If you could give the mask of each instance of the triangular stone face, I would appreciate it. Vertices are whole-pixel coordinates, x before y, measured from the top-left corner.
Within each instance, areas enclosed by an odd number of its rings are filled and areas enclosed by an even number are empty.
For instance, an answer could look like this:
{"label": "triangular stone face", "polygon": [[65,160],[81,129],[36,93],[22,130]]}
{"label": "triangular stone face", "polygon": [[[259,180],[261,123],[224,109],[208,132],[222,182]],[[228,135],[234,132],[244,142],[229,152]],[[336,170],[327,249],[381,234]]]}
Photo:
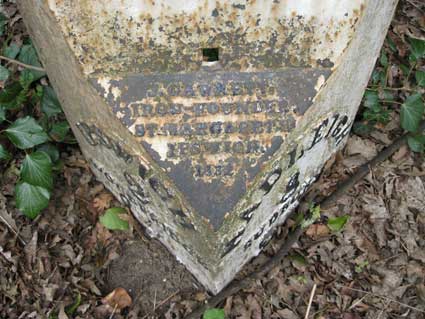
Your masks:
{"label": "triangular stone face", "polygon": [[162,167],[196,212],[208,219],[216,230],[220,228],[226,213],[230,214],[237,203],[246,193],[256,176],[280,147],[287,134],[295,128],[297,121],[313,103],[313,99],[317,92],[315,88],[319,81],[324,81],[331,73],[330,69],[285,68],[285,70],[272,72],[228,72],[220,71],[179,74],[139,75],[132,75],[116,79],[105,77],[94,79],[93,83],[102,96],[106,98],[113,112],[145,148],[153,159]]}
{"label": "triangular stone face", "polygon": [[97,176],[124,203],[129,207],[151,235],[160,239],[207,288],[214,292],[221,290],[244,264],[266,245],[276,225],[280,225],[297,205],[299,199],[316,179],[327,159],[341,146],[350,129],[365,86],[397,1],[357,0],[250,1],[206,0],[104,0],[98,1],[68,0],[20,1],[21,10],[54,86],[63,102],[64,109],[83,150]]}

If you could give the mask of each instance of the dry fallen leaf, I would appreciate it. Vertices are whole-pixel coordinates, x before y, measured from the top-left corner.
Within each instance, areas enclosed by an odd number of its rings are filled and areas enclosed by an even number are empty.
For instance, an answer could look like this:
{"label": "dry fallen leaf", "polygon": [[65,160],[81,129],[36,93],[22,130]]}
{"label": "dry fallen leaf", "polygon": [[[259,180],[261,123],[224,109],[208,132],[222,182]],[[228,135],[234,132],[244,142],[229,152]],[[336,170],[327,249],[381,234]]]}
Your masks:
{"label": "dry fallen leaf", "polygon": [[58,316],[58,319],[69,319],[69,317],[67,316],[65,311],[64,306],[65,305],[61,304],[60,309]]}
{"label": "dry fallen leaf", "polygon": [[377,148],[376,144],[369,140],[360,138],[360,137],[353,135],[355,136],[350,137],[347,143],[346,149],[345,150],[346,154],[350,156],[355,155],[360,155],[365,158],[365,159],[370,160],[376,156],[377,154]]}
{"label": "dry fallen leaf", "polygon": [[409,150],[407,146],[405,145],[404,145],[392,156],[392,160],[396,162],[400,161],[402,159],[408,154]]}
{"label": "dry fallen leaf", "polygon": [[322,224],[312,224],[306,231],[306,235],[313,239],[316,239],[325,236],[329,234],[329,229],[326,225]]}
{"label": "dry fallen leaf", "polygon": [[108,305],[114,309],[118,310],[119,311],[125,308],[130,306],[132,303],[132,299],[129,295],[125,289],[119,287],[115,289],[105,297],[102,299],[102,303]]}
{"label": "dry fallen leaf", "polygon": [[112,199],[113,201],[113,196],[109,193],[101,193],[100,195],[96,196],[96,197],[93,201],[93,205],[96,209],[98,212],[102,212],[106,209],[110,207],[111,203]]}

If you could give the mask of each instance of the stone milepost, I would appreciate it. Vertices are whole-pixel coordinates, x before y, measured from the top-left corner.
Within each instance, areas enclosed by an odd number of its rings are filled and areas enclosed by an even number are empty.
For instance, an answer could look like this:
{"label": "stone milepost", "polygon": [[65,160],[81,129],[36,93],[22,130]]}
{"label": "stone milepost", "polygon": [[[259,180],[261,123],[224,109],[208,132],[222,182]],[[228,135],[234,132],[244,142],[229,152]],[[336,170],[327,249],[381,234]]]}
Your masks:
{"label": "stone milepost", "polygon": [[98,1],[68,0],[19,0],[19,5],[31,35],[83,151],[96,175],[134,214],[152,236],[157,238],[213,293],[220,291],[244,265],[268,243],[275,227],[283,222],[309,187],[317,178],[329,157],[343,145],[352,123],[396,5],[397,0],[325,0],[321,1],[209,0],[104,0]]}

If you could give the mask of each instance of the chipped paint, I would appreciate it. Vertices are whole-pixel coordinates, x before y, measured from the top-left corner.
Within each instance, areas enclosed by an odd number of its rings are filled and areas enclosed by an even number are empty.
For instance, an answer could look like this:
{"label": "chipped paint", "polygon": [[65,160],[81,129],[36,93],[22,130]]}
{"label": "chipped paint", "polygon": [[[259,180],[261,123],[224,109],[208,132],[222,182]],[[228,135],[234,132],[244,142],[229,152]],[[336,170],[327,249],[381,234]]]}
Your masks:
{"label": "chipped paint", "polygon": [[325,76],[321,75],[318,79],[316,84],[315,87],[316,92],[319,92],[321,88],[322,88],[325,83],[326,79]]}
{"label": "chipped paint", "polygon": [[[365,0],[276,0],[272,1],[260,0],[190,0],[182,2],[167,0],[98,0],[17,0],[36,47],[50,50],[39,50],[39,54],[60,97],[66,114],[83,151],[96,175],[134,214],[150,234],[163,242],[210,291],[217,293],[231,280],[244,264],[263,249],[273,233],[273,228],[284,222],[308,188],[317,178],[326,160],[342,146],[349,131],[397,1]],[[215,143],[240,146],[211,153],[205,149],[188,152],[184,146],[178,156],[170,157],[170,144]],[[254,131],[252,123],[262,123],[287,121],[283,130]],[[239,147],[255,138],[264,147],[265,153],[246,153]],[[219,48],[219,61],[208,61],[202,54],[204,48]],[[281,103],[283,112],[265,112],[251,106]],[[210,126],[213,122],[228,123],[237,127],[224,133]],[[232,163],[233,175],[226,175],[227,170],[208,170],[222,163]],[[204,176],[194,176],[195,165],[204,165]],[[201,127],[196,135],[193,127],[204,122],[208,129]],[[248,107],[247,112],[235,112],[235,106]],[[198,105],[211,105],[201,113]],[[179,104],[183,112],[177,112]]]}
{"label": "chipped paint", "polygon": [[97,81],[97,82],[101,87],[105,93],[104,94],[105,99],[108,95],[110,91],[111,85],[110,83],[111,79],[107,77],[99,77]]}
{"label": "chipped paint", "polygon": [[168,0],[104,0],[95,2],[84,0],[49,0],[49,6],[59,20],[70,45],[79,59],[86,74],[139,72],[146,73],[200,71],[202,64],[202,48],[218,48],[220,52],[220,66],[229,71],[259,71],[270,68],[274,69],[289,66],[316,67],[334,65],[347,46],[354,32],[355,25],[363,9],[365,0],[331,0],[323,1],[311,0],[289,1],[285,0],[273,1],[260,0],[238,1],[221,0],[217,1],[199,0],[182,1]]}

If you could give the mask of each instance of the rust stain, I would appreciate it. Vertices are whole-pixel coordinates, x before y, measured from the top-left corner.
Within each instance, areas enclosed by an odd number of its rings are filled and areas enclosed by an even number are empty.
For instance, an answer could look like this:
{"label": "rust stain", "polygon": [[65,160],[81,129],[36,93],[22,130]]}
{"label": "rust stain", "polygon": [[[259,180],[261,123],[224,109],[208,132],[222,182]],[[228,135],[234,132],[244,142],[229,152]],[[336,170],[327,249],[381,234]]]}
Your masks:
{"label": "rust stain", "polygon": [[[219,47],[222,52],[220,59],[221,66],[228,71],[258,71],[270,68],[294,67],[316,67],[321,65],[316,61],[325,59],[321,54],[324,48],[328,57],[334,64],[350,40],[355,22],[365,9],[361,0],[352,0],[359,4],[344,16],[325,20],[320,17],[322,4],[309,4],[317,15],[308,16],[294,10],[285,13],[289,8],[287,1],[273,1],[269,4],[258,1],[237,2],[233,1],[216,1],[200,0],[179,15],[175,8],[175,1],[134,0],[93,2],[85,0],[51,0],[55,12],[87,74],[139,73],[178,72],[200,71],[202,64],[199,53],[203,47]],[[339,43],[338,52],[327,49]],[[139,9],[130,10],[131,5]]]}

